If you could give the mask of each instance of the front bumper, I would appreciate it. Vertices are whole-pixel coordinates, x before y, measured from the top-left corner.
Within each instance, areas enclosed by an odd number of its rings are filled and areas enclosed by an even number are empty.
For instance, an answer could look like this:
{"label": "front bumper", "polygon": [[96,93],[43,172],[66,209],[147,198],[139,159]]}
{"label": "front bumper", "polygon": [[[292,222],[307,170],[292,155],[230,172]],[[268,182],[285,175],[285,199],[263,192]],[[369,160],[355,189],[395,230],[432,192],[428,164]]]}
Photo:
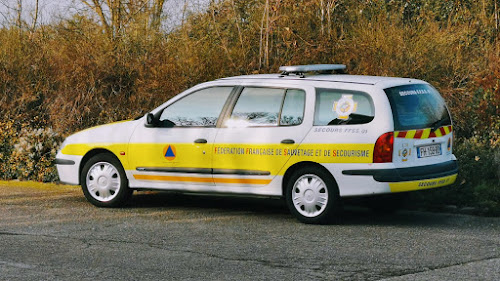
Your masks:
{"label": "front bumper", "polygon": [[79,172],[80,163],[83,157],[74,155],[66,155],[59,152],[56,157],[55,162],[59,177],[60,181],[63,183],[75,185],[79,185]]}

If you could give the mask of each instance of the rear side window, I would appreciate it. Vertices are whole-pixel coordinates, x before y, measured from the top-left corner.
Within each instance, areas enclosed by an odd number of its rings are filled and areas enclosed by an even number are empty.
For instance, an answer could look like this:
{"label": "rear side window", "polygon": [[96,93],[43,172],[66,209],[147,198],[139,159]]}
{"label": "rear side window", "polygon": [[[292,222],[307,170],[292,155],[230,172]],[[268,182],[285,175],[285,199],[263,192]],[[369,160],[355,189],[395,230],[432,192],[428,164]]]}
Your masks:
{"label": "rear side window", "polygon": [[374,117],[374,111],[372,101],[368,94],[361,92],[335,89],[317,88],[316,91],[316,101],[314,125],[318,126],[337,125],[346,125],[363,124],[371,122]]}
{"label": "rear side window", "polygon": [[407,85],[388,88],[384,90],[390,102],[394,119],[394,126],[397,131],[402,130],[431,128],[436,128],[447,125],[451,125],[451,120],[443,98],[440,95],[432,86],[425,84],[416,84],[412,85]]}
{"label": "rear side window", "polygon": [[279,114],[285,93],[285,89],[263,88],[254,88],[248,87],[243,89],[235,105],[230,119],[225,123],[230,127],[235,126],[239,127],[256,126],[278,126]]}
{"label": "rear side window", "polygon": [[279,126],[289,126],[300,125],[303,120],[305,104],[305,94],[304,90],[292,89],[257,87],[245,87],[242,91],[235,105],[230,117],[225,123],[225,127],[238,127]]}

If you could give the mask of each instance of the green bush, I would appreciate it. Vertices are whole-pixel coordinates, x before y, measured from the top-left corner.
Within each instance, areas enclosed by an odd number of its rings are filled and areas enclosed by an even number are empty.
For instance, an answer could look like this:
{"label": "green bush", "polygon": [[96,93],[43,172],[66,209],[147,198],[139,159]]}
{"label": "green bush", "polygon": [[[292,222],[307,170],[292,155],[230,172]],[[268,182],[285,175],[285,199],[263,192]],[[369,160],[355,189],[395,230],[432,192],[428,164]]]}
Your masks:
{"label": "green bush", "polygon": [[0,170],[0,177],[3,179],[11,179],[30,180],[48,182],[58,181],[57,173],[54,162],[57,150],[62,140],[61,135],[55,132],[50,128],[31,129],[26,126],[21,126],[20,130],[16,131],[12,123],[3,123],[4,126],[0,133],[0,147],[1,151]]}
{"label": "green bush", "polygon": [[460,167],[459,166],[460,175],[458,179],[462,184],[467,184],[485,182],[494,182],[499,180],[497,173],[498,165],[495,165],[495,154],[498,153],[498,149],[492,148],[488,140],[476,136],[468,139],[458,139],[454,148],[454,153],[457,157],[459,161]]}
{"label": "green bush", "polygon": [[10,179],[15,178],[15,166],[11,164],[10,159],[12,152],[14,148],[14,144],[17,139],[17,128],[15,127],[13,122],[9,120],[5,121],[0,120],[0,179]]}
{"label": "green bush", "polygon": [[415,205],[423,205],[429,208],[436,208],[441,209],[446,205],[454,205],[459,208],[466,207],[475,207],[475,213],[489,215],[500,215],[500,147],[492,147],[489,139],[476,136],[468,139],[458,139],[454,146],[454,153],[457,157],[459,162],[459,173],[456,183],[451,186],[413,193],[412,196]]}
{"label": "green bush", "polygon": [[474,203],[479,209],[479,213],[490,215],[500,215],[500,187],[499,183],[495,184],[485,182],[480,184],[473,187]]}

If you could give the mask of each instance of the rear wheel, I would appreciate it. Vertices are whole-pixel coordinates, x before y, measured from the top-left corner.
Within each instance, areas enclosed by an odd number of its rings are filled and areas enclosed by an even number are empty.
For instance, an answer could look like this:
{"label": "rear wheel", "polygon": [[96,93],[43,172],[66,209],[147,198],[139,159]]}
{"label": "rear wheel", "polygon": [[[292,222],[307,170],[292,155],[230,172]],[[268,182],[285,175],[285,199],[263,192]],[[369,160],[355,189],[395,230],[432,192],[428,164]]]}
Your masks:
{"label": "rear wheel", "polygon": [[322,224],[331,222],[339,218],[339,213],[341,209],[340,200],[338,189],[336,184],[332,177],[326,172],[320,169],[309,167],[302,167],[295,172],[288,181],[286,189],[285,199],[292,214],[294,214],[299,221],[312,224]]}
{"label": "rear wheel", "polygon": [[108,153],[104,153],[93,156],[84,166],[80,179],[83,192],[88,201],[94,205],[100,207],[115,207],[123,205],[130,197],[133,191],[128,188],[128,181],[124,171],[120,162],[114,155]]}

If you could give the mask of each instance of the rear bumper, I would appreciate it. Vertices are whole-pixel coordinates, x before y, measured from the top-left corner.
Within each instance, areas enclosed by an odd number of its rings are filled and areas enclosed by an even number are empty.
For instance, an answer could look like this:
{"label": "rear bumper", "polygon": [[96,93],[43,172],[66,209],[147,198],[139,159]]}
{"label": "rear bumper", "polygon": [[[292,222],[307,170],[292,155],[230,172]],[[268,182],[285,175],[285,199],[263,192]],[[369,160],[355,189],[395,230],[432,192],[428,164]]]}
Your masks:
{"label": "rear bumper", "polygon": [[432,165],[421,166],[405,168],[381,169],[370,169],[348,170],[341,171],[343,175],[362,176],[373,176],[373,179],[378,182],[394,183],[398,182],[413,181],[441,178],[458,174],[458,162],[455,160]]}

